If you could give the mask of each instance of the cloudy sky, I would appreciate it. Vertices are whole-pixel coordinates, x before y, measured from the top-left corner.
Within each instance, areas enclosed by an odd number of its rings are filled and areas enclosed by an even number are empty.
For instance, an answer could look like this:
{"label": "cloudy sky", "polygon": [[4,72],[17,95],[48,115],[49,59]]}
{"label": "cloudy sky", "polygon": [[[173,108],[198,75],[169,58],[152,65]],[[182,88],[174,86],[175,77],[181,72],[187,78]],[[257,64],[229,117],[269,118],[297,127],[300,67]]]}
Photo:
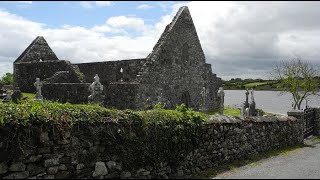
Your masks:
{"label": "cloudy sky", "polygon": [[69,60],[73,63],[87,62],[108,61],[130,58],[143,58],[149,54],[166,26],[170,22],[180,6],[187,5],[191,13],[208,63],[212,63],[212,68],[214,73],[226,80],[237,77],[244,78],[259,78],[268,79],[272,64],[281,59],[299,56],[317,66],[320,64],[320,2],[232,2],[214,2],[158,1],[150,2],[146,1],[124,2],[114,1],[74,1],[58,2],[19,1],[11,2],[3,0],[0,4],[0,78],[7,72],[13,72],[13,62],[37,36],[43,36],[47,41],[59,59]]}

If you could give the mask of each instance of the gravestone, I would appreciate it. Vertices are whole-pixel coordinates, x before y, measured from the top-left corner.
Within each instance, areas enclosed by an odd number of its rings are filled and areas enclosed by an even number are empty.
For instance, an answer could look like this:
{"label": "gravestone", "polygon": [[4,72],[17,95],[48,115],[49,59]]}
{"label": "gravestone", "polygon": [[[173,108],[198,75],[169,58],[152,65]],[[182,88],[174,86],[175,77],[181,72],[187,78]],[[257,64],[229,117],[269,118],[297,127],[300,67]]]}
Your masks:
{"label": "gravestone", "polygon": [[240,115],[241,113],[241,118],[243,118],[243,119],[249,116],[249,105],[250,105],[248,101],[248,97],[250,93],[249,92],[247,88],[245,94],[246,95],[246,99],[245,102],[243,102],[241,106],[241,110]]}
{"label": "gravestone", "polygon": [[224,107],[224,98],[225,94],[223,88],[224,87],[220,87],[218,91],[219,103],[219,114],[223,115]]}
{"label": "gravestone", "polygon": [[5,103],[10,102],[12,100],[11,95],[8,89],[6,91],[6,95],[3,100],[2,102]]}
{"label": "gravestone", "polygon": [[43,101],[43,97],[41,91],[41,87],[42,89],[43,84],[40,80],[40,78],[36,78],[36,83],[35,81],[34,85],[36,88],[36,95],[34,100],[37,101],[41,101],[41,102]]}
{"label": "gravestone", "polygon": [[249,107],[249,104],[248,100],[249,92],[247,87],[246,91],[245,96],[246,94],[246,100],[244,104],[244,107],[247,108]]}
{"label": "gravestone", "polygon": [[207,112],[206,101],[208,93],[208,89],[207,91],[206,87],[203,87],[201,93],[200,93],[202,96],[201,110],[205,112],[206,110]]}
{"label": "gravestone", "polygon": [[145,105],[144,103],[144,108],[145,110],[149,110],[152,109],[152,102],[150,97],[149,96],[146,100]]}
{"label": "gravestone", "polygon": [[89,102],[90,103],[97,103],[99,104],[103,102],[103,97],[104,99],[103,92],[103,85],[100,83],[100,79],[97,73],[94,78],[94,82],[89,86],[89,90],[91,93],[92,94],[88,96]]}
{"label": "gravestone", "polygon": [[19,87],[15,87],[12,95],[12,100],[14,103],[18,103],[19,100],[21,100],[22,95]]}
{"label": "gravestone", "polygon": [[256,116],[257,115],[256,106],[256,105],[253,94],[253,88],[251,91],[251,101],[249,105],[249,116]]}

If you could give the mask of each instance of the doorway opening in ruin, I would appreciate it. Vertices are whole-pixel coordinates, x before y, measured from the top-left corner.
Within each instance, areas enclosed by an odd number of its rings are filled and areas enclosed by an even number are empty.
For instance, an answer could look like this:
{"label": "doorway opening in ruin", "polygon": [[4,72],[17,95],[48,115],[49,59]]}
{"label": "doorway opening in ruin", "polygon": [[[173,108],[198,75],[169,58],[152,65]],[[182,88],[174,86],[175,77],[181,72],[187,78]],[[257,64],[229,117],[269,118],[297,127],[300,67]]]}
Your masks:
{"label": "doorway opening in ruin", "polygon": [[181,103],[184,103],[188,109],[189,108],[191,101],[190,99],[190,95],[188,91],[186,91],[182,93],[181,99]]}

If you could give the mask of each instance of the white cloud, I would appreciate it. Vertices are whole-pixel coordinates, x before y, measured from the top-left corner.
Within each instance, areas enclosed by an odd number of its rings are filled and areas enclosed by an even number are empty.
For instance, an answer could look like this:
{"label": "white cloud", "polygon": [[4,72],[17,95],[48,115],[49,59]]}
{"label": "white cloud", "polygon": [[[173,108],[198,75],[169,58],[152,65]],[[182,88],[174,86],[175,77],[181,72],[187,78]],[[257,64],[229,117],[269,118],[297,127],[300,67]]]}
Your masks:
{"label": "white cloud", "polygon": [[94,1],[96,2],[92,1],[81,1],[80,4],[83,8],[87,9],[91,9],[95,7],[95,6],[102,7],[110,6],[112,3],[111,1]]}
{"label": "white cloud", "polygon": [[96,1],[96,5],[101,7],[110,6],[111,5],[111,1]]}
{"label": "white cloud", "polygon": [[32,1],[16,1],[19,3],[28,4],[32,4]]}
{"label": "white cloud", "polygon": [[[170,8],[163,6],[168,12],[160,18],[160,21],[154,24],[146,24],[142,18],[125,16],[110,17],[105,22],[89,28],[74,26],[64,26],[60,28],[49,28],[44,24],[35,22],[7,12],[0,9],[0,77],[9,70],[12,72],[12,63],[35,38],[40,35],[44,37],[60,59],[67,59],[74,63],[84,62],[115,60],[130,58],[142,58],[147,56],[150,52],[168,23],[170,23],[176,12],[181,5],[187,5],[191,13],[207,62],[212,64],[213,72],[224,78],[238,77],[245,78],[265,78],[273,63],[280,58],[298,55],[314,63],[319,63],[320,55],[320,25],[318,21],[320,17],[318,10],[320,6],[319,2],[226,2],[197,2],[178,3]],[[132,36],[132,30],[142,32],[137,36]],[[87,7],[93,7],[97,4],[88,2]]]}
{"label": "white cloud", "polygon": [[81,1],[80,4],[83,8],[88,9],[94,8],[93,7],[93,6],[91,2],[89,1]]}
{"label": "white cloud", "polygon": [[106,23],[111,26],[117,28],[125,28],[137,30],[145,30],[146,26],[145,28],[144,20],[140,18],[131,17],[121,16],[115,16],[117,17],[112,17],[107,20]]}
{"label": "white cloud", "polygon": [[142,4],[138,6],[137,5],[137,9],[147,10],[148,9],[152,9],[153,7],[153,6],[146,4]]}
{"label": "white cloud", "polygon": [[[265,77],[270,70],[273,62],[285,57],[289,57],[295,54],[299,55],[305,59],[315,63],[319,63],[320,53],[320,41],[318,41],[320,33],[320,26],[317,22],[320,17],[318,10],[320,6],[320,2],[232,2],[228,1],[224,2],[218,2],[214,1],[202,2],[198,2],[185,3],[189,8],[197,30],[199,38],[208,62],[212,64],[213,70],[218,76],[227,77],[231,75],[245,77],[249,75],[253,77]],[[174,7],[176,11],[181,4]]]}

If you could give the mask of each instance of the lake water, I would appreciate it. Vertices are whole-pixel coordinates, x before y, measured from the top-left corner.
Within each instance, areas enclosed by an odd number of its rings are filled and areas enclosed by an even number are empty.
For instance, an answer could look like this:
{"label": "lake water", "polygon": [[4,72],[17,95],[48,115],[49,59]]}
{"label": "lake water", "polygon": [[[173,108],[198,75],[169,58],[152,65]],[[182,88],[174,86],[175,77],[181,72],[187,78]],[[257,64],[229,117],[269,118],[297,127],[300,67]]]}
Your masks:
{"label": "lake water", "polygon": [[[280,95],[280,91],[254,91],[254,98],[256,103],[256,107],[265,111],[280,114],[284,114],[286,115],[288,111],[292,109],[292,101],[293,103],[292,95],[287,93]],[[243,102],[245,102],[245,98],[246,98],[245,94],[246,90],[224,90],[225,94],[225,106],[240,107]],[[307,102],[308,106],[313,107],[320,107],[320,96],[309,96]],[[301,109],[305,108],[306,104],[305,100],[304,100],[301,105]],[[251,96],[251,92],[248,99],[250,104]]]}

